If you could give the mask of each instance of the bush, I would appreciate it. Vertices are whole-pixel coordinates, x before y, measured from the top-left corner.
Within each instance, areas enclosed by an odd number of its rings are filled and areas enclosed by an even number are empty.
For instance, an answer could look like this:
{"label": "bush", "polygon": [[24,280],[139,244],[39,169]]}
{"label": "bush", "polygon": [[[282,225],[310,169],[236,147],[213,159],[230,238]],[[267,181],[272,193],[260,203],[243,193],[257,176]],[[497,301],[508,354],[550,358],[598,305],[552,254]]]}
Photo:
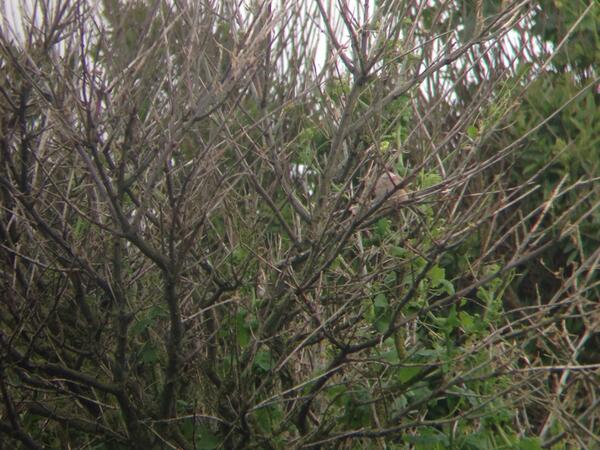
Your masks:
{"label": "bush", "polygon": [[[571,275],[539,293],[540,302],[521,303],[512,286],[528,261],[540,261],[545,250],[578,234],[576,225],[598,206],[598,192],[587,173],[576,180],[562,181],[537,200],[529,180],[496,173],[520,152],[540,158],[518,133],[496,151],[489,151],[526,92],[535,92],[538,62],[505,64],[510,45],[530,51],[534,12],[520,6],[477,1],[468,15],[462,2],[417,7],[401,2],[275,5],[268,2],[134,2],[73,0],[64,2],[23,2],[20,19],[0,35],[2,77],[2,216],[1,393],[0,433],[28,448],[503,448],[533,449],[551,445],[583,446],[597,438],[596,364],[578,360],[582,350],[597,334],[597,299],[592,298],[599,249],[572,260]],[[576,189],[579,196],[563,214],[553,215],[551,208]],[[536,127],[527,119],[519,132],[532,137]]]}

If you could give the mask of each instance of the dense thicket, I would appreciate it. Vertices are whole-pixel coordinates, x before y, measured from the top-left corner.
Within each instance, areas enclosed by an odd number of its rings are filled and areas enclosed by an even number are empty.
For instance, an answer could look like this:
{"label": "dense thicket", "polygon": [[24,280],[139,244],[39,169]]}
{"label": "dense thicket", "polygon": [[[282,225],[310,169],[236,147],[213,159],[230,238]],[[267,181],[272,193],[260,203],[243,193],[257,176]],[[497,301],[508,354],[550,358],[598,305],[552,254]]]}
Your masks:
{"label": "dense thicket", "polygon": [[412,1],[138,1],[39,0],[2,5],[0,110],[0,276],[0,436],[25,448],[186,448],[412,448],[417,449],[592,448],[599,442],[600,309],[599,305],[600,205],[598,54],[600,7],[590,2]]}

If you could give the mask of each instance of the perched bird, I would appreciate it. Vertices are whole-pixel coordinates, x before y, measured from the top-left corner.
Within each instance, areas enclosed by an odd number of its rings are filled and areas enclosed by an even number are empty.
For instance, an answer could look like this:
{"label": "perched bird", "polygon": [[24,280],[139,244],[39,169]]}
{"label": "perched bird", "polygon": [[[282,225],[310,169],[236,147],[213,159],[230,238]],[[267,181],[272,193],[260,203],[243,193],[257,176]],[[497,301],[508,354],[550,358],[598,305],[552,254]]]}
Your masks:
{"label": "perched bird", "polygon": [[[368,175],[366,179],[372,181],[367,181],[368,199],[367,206],[369,207],[379,203],[387,196],[390,195],[385,202],[381,205],[381,209],[387,212],[394,211],[398,209],[402,203],[408,199],[408,195],[407,191],[397,187],[402,183],[402,179],[398,174],[386,168],[375,180]],[[353,205],[350,209],[351,215],[356,215],[359,209],[359,205]]]}
{"label": "perched bird", "polygon": [[[380,202],[386,195],[390,195],[386,202],[385,205],[395,208],[401,203],[407,200],[408,196],[406,191],[398,188],[402,181],[401,177],[397,174],[387,169],[377,178],[373,191],[373,198],[374,202]],[[393,195],[389,193],[394,192]]]}

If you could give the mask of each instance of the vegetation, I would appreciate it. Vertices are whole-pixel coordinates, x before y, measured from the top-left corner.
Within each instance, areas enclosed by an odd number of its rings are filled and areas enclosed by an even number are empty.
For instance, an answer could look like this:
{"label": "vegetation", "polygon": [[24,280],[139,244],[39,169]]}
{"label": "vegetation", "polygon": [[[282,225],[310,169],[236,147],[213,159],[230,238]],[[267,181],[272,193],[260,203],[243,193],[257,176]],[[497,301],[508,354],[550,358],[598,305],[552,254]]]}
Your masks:
{"label": "vegetation", "polygon": [[0,437],[23,448],[180,449],[256,448],[481,449],[594,448],[600,439],[600,271],[600,190],[598,62],[600,10],[595,2],[463,0],[424,2],[410,0],[328,1],[24,0],[16,6],[2,4],[0,116],[0,281]]}

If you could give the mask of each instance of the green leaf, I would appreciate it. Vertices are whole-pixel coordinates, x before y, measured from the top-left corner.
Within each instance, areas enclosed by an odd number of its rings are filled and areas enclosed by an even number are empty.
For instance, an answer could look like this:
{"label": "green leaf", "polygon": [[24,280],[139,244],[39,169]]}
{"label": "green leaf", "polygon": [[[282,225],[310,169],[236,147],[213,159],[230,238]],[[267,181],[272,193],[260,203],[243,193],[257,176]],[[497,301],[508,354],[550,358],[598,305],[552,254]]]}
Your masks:
{"label": "green leaf", "polygon": [[405,436],[407,441],[414,444],[414,450],[433,450],[450,448],[450,442],[447,436],[436,430],[429,428],[425,428],[416,436]]}
{"label": "green leaf", "polygon": [[384,280],[384,284],[387,286],[395,286],[397,278],[397,276],[396,272],[392,271],[385,276]]}
{"label": "green leaf", "polygon": [[478,328],[477,327],[475,323],[474,317],[467,312],[465,311],[460,311],[459,314],[459,318],[461,326],[465,332],[470,332],[474,331]]}
{"label": "green leaf", "polygon": [[382,309],[387,309],[389,305],[389,303],[386,297],[383,293],[379,293],[381,294],[377,294],[374,300],[374,304],[377,309],[377,310]]}
{"label": "green leaf", "polygon": [[266,433],[270,433],[273,429],[274,425],[280,423],[283,415],[280,409],[275,406],[269,406],[256,410],[255,415],[258,424],[262,431]]}
{"label": "green leaf", "polygon": [[389,302],[384,294],[380,293],[375,298],[373,302],[374,308],[374,317],[375,321],[374,324],[377,330],[381,332],[385,332],[389,327],[391,319],[389,312]]}
{"label": "green leaf", "polygon": [[383,238],[390,234],[391,228],[391,220],[386,218],[382,218],[377,221],[375,228],[375,233],[379,238]]}
{"label": "green leaf", "polygon": [[274,362],[271,353],[268,351],[258,351],[255,357],[254,361],[254,365],[259,368],[266,372],[272,369]]}
{"label": "green leaf", "polygon": [[431,399],[431,397],[432,391],[426,386],[422,386],[411,390],[407,393],[407,397],[411,398],[413,402],[418,402],[423,401],[426,399]]}
{"label": "green leaf", "polygon": [[395,165],[396,173],[403,177],[406,176],[407,172],[407,169],[404,164],[402,156],[400,156],[400,157]]}
{"label": "green leaf", "polygon": [[521,450],[542,450],[542,446],[538,437],[527,437],[525,438],[521,438],[519,442],[518,443],[518,449]]}
{"label": "green leaf", "polygon": [[389,329],[390,323],[390,316],[384,313],[380,315],[380,317],[376,320],[375,325],[375,327],[379,332],[384,333]]}
{"label": "green leaf", "polygon": [[454,295],[455,291],[453,284],[449,280],[443,279],[441,280],[440,281],[440,286],[443,292],[444,292],[449,295]]}
{"label": "green leaf", "polygon": [[489,290],[484,287],[480,287],[477,291],[477,297],[481,300],[487,304],[489,304],[493,302],[493,291]]}
{"label": "green leaf", "polygon": [[404,395],[400,395],[400,396],[395,398],[391,406],[391,410],[395,412],[398,412],[402,410],[407,406],[408,402],[405,396]]}
{"label": "green leaf", "polygon": [[405,383],[409,381],[415,377],[421,372],[421,368],[419,367],[403,367],[397,370],[397,378],[398,378],[400,382]]}
{"label": "green leaf", "polygon": [[474,139],[476,138],[479,132],[478,128],[474,125],[472,125],[468,127],[466,131],[469,138]]}
{"label": "green leaf", "polygon": [[397,246],[393,246],[390,252],[392,256],[405,259],[409,257],[410,254],[409,251],[402,247]]}
{"label": "green leaf", "polygon": [[222,439],[217,436],[210,431],[207,427],[200,427],[197,439],[196,440],[196,445],[195,447],[199,450],[212,450],[216,449],[220,447],[222,443]]}
{"label": "green leaf", "polygon": [[429,270],[427,274],[427,277],[430,281],[433,288],[438,287],[442,282],[442,280],[445,280],[445,269],[441,268],[440,266],[436,264]]}
{"label": "green leaf", "polygon": [[132,336],[137,336],[139,335],[147,329],[152,323],[153,325],[153,320],[149,318],[144,318],[134,322],[129,329]]}
{"label": "green leaf", "polygon": [[464,441],[463,448],[478,450],[493,450],[497,447],[491,443],[485,433],[474,433],[467,436]]}
{"label": "green leaf", "polygon": [[189,413],[189,412],[193,411],[193,403],[186,399],[177,399],[176,401],[176,405],[177,411],[182,413],[183,414]]}
{"label": "green leaf", "polygon": [[367,426],[370,425],[371,411],[369,404],[372,395],[368,389],[360,389],[358,390],[351,391],[344,396],[344,414],[343,421],[349,425],[355,427]]}
{"label": "green leaf", "polygon": [[153,326],[156,322],[158,318],[165,317],[168,315],[166,311],[161,308],[157,306],[153,306],[148,310],[145,313],[139,320],[136,320],[130,328],[130,333],[134,336],[138,336],[148,328]]}
{"label": "green leaf", "polygon": [[381,354],[382,359],[391,364],[398,364],[400,361],[396,348],[391,348],[391,349]]}
{"label": "green leaf", "polygon": [[87,231],[89,228],[89,223],[81,218],[82,217],[77,217],[74,227],[74,236],[78,238],[82,237]]}
{"label": "green leaf", "polygon": [[435,185],[441,182],[442,181],[442,177],[437,173],[433,172],[422,172],[420,178],[420,184],[422,188],[427,188]]}
{"label": "green leaf", "polygon": [[147,364],[151,364],[156,363],[159,359],[159,355],[158,350],[155,346],[148,342],[146,342],[143,346],[139,353],[139,357],[142,362]]}
{"label": "green leaf", "polygon": [[249,343],[251,338],[250,328],[248,323],[246,323],[246,315],[245,311],[239,311],[236,316],[235,324],[236,330],[236,337],[238,345],[242,348],[246,347]]}
{"label": "green leaf", "polygon": [[460,322],[456,311],[456,307],[457,306],[453,305],[448,314],[445,320],[444,326],[444,330],[445,330],[447,334],[449,334],[460,325]]}
{"label": "green leaf", "polygon": [[232,253],[232,258],[234,263],[237,264],[243,262],[248,256],[248,251],[245,247],[241,246],[236,246],[238,247],[235,247]]}

